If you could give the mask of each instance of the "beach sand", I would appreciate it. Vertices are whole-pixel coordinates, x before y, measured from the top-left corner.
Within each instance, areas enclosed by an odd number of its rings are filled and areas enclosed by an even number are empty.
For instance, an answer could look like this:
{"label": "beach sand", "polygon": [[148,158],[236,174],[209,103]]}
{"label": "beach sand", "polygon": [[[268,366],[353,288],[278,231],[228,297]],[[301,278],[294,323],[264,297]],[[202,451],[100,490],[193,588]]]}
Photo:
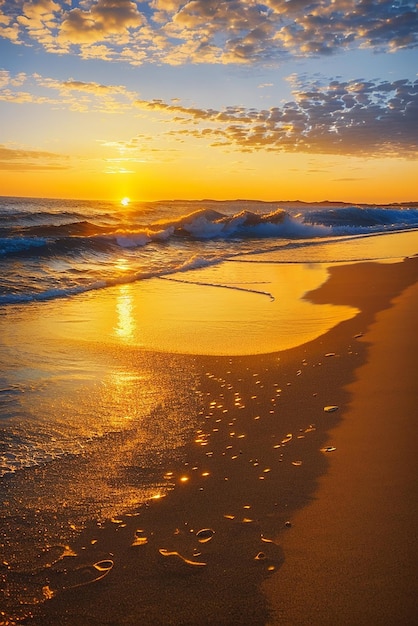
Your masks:
{"label": "beach sand", "polygon": [[[29,574],[14,570],[11,557],[5,575],[10,592],[25,594],[23,605],[9,609],[10,621],[38,625],[121,625],[176,624],[180,625],[343,624],[412,624],[418,620],[414,590],[417,558],[416,451],[417,361],[418,257],[395,263],[364,263],[332,267],[328,281],[306,297],[310,300],[359,310],[317,338],[289,349],[254,355],[146,355],[147,366],[161,372],[162,387],[171,375],[173,391],[151,416],[165,423],[164,430],[150,418],[145,446],[154,444],[155,465],[146,490],[142,488],[147,478],[140,454],[129,447],[129,437],[115,433],[109,448],[91,451],[79,460],[58,460],[47,470],[36,468],[8,480],[6,494],[10,499],[32,488],[35,501],[33,519],[40,515],[44,526],[62,516],[62,543],[68,542],[64,558],[50,537],[50,548],[37,557],[47,563]],[[79,527],[59,503],[58,483],[65,476],[68,499],[72,489],[74,501],[84,479],[95,497],[91,473],[97,473],[101,458],[100,481],[128,487],[130,494],[143,490],[143,505],[127,507],[111,519],[96,521],[86,505]],[[40,511],[45,488],[56,488],[55,504],[50,511]],[[179,437],[175,455],[164,456],[164,438]],[[141,362],[130,345],[119,357],[140,368]],[[115,473],[112,464],[121,452],[129,460]],[[182,431],[175,413],[193,414]],[[180,385],[186,379],[193,401]],[[14,532],[22,532],[21,520]]]}
{"label": "beach sand", "polygon": [[[364,334],[358,341],[367,345],[366,362],[356,369],[354,381],[346,387],[349,400],[341,422],[329,431],[327,444],[333,448],[327,473],[320,479],[314,502],[296,513],[292,532],[283,537],[282,543],[286,558],[279,575],[266,583],[265,590],[272,600],[275,611],[271,624],[351,624],[396,625],[416,623],[418,619],[417,584],[418,458],[416,452],[418,440],[416,424],[418,393],[416,377],[418,361],[417,311],[418,303],[418,287],[416,283],[394,299],[390,308],[380,312],[370,327],[368,321],[363,324]],[[356,298],[356,302],[371,296],[375,304],[388,296],[396,280],[396,273],[389,279],[390,284],[379,284],[373,276],[375,269],[362,267],[361,295]],[[316,297],[336,300],[332,280]],[[341,278],[341,272],[350,273],[351,267],[335,273],[334,279]]]}

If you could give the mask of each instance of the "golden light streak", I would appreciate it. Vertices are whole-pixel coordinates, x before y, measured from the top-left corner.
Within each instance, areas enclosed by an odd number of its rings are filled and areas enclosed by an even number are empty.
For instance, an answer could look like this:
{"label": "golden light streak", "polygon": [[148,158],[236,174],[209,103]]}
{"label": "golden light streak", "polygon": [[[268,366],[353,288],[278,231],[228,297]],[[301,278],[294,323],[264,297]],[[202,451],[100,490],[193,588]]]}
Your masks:
{"label": "golden light streak", "polygon": [[115,334],[121,339],[128,341],[132,339],[135,333],[136,327],[135,319],[133,313],[133,301],[130,289],[131,285],[121,285],[116,302],[117,320],[117,324],[114,330]]}

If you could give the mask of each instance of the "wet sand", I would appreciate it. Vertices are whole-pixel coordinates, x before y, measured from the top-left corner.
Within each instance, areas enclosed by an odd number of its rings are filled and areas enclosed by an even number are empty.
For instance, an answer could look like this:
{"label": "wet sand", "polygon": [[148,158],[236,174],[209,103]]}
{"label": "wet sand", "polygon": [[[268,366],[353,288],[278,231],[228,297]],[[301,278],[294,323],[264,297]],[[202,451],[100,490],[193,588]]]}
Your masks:
{"label": "wet sand", "polygon": [[[16,623],[77,625],[221,624],[403,624],[417,621],[412,591],[416,559],[415,426],[416,396],[416,335],[418,258],[392,264],[358,264],[332,268],[329,282],[307,296],[313,301],[355,306],[361,311],[315,340],[282,352],[252,356],[180,356],[170,365],[192,373],[196,384],[196,415],[189,435],[176,456],[156,464],[161,481],[154,480],[154,497],[140,506],[106,521],[90,520],[71,534],[65,555],[54,542],[37,557],[40,566],[30,572],[14,569],[12,561],[2,567],[10,591],[20,591],[25,603],[12,611]],[[109,480],[127,482],[133,490],[145,482],[139,456]],[[61,461],[55,463],[55,478],[67,470],[74,483],[89,467],[88,455],[79,462]],[[41,491],[46,472],[35,469],[25,475]],[[167,403],[159,409],[168,425],[174,406]],[[15,477],[8,486],[9,492],[24,488]],[[48,512],[56,519],[60,510]]]}

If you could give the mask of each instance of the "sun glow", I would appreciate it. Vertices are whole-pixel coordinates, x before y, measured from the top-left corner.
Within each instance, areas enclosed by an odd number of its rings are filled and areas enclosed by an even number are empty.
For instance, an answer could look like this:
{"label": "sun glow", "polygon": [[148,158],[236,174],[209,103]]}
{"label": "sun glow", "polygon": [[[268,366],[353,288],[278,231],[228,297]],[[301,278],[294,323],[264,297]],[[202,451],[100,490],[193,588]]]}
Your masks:
{"label": "sun glow", "polygon": [[127,206],[128,206],[130,202],[130,198],[129,197],[125,197],[121,199],[121,205],[126,207]]}

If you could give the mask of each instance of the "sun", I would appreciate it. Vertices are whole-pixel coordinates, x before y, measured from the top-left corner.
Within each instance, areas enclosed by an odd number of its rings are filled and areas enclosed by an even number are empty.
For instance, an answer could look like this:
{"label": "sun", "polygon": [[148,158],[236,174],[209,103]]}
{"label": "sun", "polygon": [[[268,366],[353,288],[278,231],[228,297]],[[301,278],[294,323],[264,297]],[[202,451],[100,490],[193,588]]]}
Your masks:
{"label": "sun", "polygon": [[130,198],[129,197],[125,197],[121,199],[121,205],[126,207],[127,206],[128,206],[130,202]]}

